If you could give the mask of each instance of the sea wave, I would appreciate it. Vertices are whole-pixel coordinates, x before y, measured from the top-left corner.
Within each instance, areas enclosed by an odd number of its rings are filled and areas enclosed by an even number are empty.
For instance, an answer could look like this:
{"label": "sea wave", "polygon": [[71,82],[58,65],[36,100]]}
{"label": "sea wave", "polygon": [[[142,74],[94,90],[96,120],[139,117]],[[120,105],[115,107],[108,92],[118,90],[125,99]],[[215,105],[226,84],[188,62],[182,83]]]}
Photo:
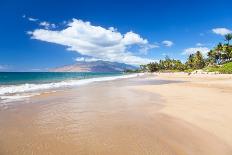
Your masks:
{"label": "sea wave", "polygon": [[131,74],[127,75],[116,76],[106,77],[102,77],[85,79],[77,80],[73,80],[57,82],[53,83],[35,84],[24,84],[16,85],[0,86],[0,98],[2,99],[6,97],[3,95],[11,95],[21,93],[33,92],[37,91],[41,91],[51,89],[62,88],[67,87],[71,87],[76,86],[83,85],[95,82],[105,81],[109,81],[118,79],[122,79],[135,77],[140,75],[142,74]]}

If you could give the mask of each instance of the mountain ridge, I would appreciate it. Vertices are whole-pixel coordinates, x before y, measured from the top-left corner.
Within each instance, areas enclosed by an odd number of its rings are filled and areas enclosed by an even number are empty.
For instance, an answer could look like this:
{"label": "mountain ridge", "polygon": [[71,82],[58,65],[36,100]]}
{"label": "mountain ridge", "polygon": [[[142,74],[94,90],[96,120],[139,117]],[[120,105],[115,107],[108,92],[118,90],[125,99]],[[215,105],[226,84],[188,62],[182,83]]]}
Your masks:
{"label": "mountain ridge", "polygon": [[82,61],[76,62],[75,64],[67,65],[50,69],[49,71],[52,72],[122,72],[129,69],[131,70],[139,68],[138,67],[131,65],[123,63],[114,62],[98,60],[99,61],[90,61],[92,62]]}

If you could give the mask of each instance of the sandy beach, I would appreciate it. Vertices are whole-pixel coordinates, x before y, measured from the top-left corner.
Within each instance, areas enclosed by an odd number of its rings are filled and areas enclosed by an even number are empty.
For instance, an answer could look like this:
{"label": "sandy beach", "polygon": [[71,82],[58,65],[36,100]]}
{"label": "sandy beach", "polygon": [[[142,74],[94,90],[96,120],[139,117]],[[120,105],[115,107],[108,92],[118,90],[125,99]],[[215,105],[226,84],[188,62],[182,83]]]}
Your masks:
{"label": "sandy beach", "polygon": [[137,154],[175,155],[232,155],[232,115],[231,111],[232,107],[232,76],[228,75],[215,75],[203,74],[189,75],[182,73],[164,73],[162,74],[154,74],[133,78],[111,81],[94,83],[76,88],[60,90],[56,92],[39,95],[17,103],[8,104],[0,107],[0,155],[66,155],[91,155],[95,154],[104,155],[120,155],[124,154],[133,155]]}

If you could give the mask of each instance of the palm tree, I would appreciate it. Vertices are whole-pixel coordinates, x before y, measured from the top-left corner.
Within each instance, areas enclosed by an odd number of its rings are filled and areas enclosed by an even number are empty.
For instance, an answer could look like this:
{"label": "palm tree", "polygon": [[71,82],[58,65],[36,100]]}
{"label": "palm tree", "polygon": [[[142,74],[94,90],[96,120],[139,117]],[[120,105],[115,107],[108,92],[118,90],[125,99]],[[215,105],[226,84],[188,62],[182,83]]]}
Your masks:
{"label": "palm tree", "polygon": [[210,50],[207,55],[208,57],[208,61],[209,65],[211,65],[215,63],[217,63],[217,59],[216,52],[215,50]]}
{"label": "palm tree", "polygon": [[230,33],[228,34],[226,34],[225,37],[225,41],[227,41],[228,46],[229,44],[229,43],[232,38],[232,34]]}
{"label": "palm tree", "polygon": [[202,69],[205,65],[204,59],[202,53],[199,51],[197,51],[194,57],[195,57],[194,61],[195,65],[194,63],[196,69]]}
{"label": "palm tree", "polygon": [[154,62],[147,64],[148,71],[151,72],[155,72],[159,70],[159,64],[157,62]]}
{"label": "palm tree", "polygon": [[194,66],[194,54],[190,54],[186,63],[186,64],[191,70]]}
{"label": "palm tree", "polygon": [[222,43],[219,43],[216,47],[215,49],[216,53],[217,64],[218,63],[220,63],[223,53],[223,47]]}

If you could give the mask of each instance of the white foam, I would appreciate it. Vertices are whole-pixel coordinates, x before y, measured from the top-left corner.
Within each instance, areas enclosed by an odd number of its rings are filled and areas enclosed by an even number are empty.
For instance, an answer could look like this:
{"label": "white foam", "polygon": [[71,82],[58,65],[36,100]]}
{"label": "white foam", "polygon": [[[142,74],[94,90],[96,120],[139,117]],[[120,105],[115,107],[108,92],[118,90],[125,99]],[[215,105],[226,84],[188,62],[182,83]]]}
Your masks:
{"label": "white foam", "polygon": [[[64,81],[55,83],[37,84],[27,84],[4,86],[0,86],[0,95],[2,100],[4,98],[3,95],[10,95],[20,93],[24,93],[38,91],[52,89],[65,87],[69,87],[81,85],[88,84],[93,82],[108,81],[119,79],[131,78],[134,77],[142,75],[141,73],[139,74],[133,74],[117,76],[110,77],[106,77],[92,78],[88,79],[76,80]],[[17,96],[16,97],[17,99]]]}

